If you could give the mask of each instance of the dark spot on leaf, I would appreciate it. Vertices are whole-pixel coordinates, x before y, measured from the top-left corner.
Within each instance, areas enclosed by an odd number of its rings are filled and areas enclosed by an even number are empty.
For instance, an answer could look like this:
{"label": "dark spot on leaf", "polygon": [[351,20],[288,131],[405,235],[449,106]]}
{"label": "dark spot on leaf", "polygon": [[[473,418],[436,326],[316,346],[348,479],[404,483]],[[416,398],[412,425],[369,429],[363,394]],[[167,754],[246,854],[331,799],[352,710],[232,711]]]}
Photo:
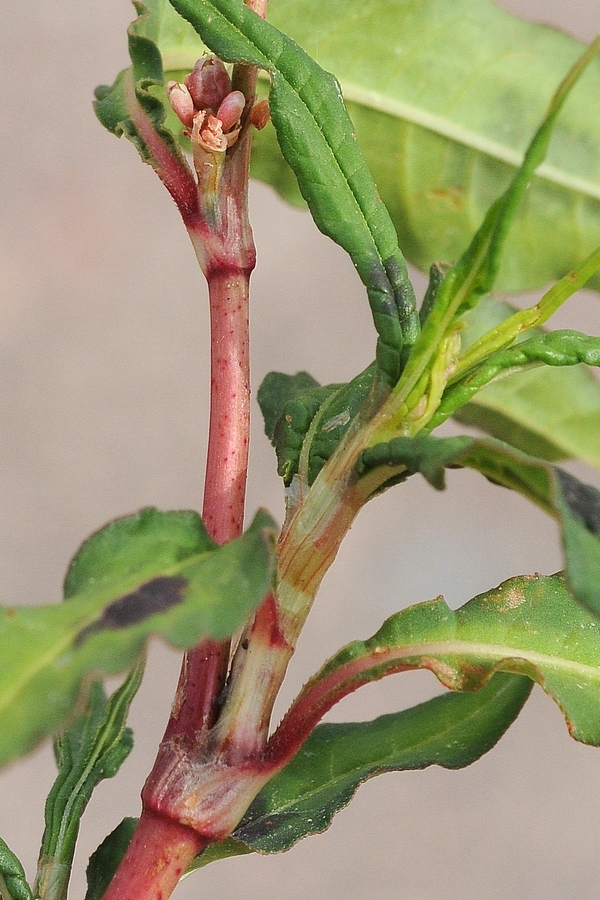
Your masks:
{"label": "dark spot on leaf", "polygon": [[252,847],[259,846],[263,838],[272,839],[274,827],[278,830],[294,828],[301,814],[295,810],[285,812],[281,811],[270,810],[259,794],[252,804],[232,836]]}
{"label": "dark spot on leaf", "polygon": [[188,584],[187,580],[181,576],[156,577],[142,585],[136,591],[123,596],[109,604],[100,619],[83,630],[78,636],[75,643],[79,645],[92,634],[107,629],[120,629],[135,625],[156,614],[167,610],[181,602],[183,593]]}
{"label": "dark spot on leaf", "polygon": [[368,273],[369,287],[384,294],[391,294],[391,287],[389,278],[385,268],[381,261],[376,258],[371,261]]}
{"label": "dark spot on leaf", "polygon": [[569,473],[561,469],[556,469],[557,478],[563,498],[570,510],[586,527],[593,534],[600,535],[600,492],[591,485],[581,482]]}

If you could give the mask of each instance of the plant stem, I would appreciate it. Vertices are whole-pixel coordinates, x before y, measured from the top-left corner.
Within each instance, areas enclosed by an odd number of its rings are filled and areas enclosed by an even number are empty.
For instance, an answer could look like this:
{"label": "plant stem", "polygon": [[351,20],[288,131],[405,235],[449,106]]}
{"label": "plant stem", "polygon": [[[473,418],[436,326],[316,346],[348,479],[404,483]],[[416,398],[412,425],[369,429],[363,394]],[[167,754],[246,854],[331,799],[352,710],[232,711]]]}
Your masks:
{"label": "plant stem", "polygon": [[105,895],[103,900],[140,900],[144,898],[155,900],[166,900],[173,891],[191,859],[202,850],[206,842],[192,829],[144,809],[135,833],[121,864]]}
{"label": "plant stem", "polygon": [[[239,732],[216,733],[226,683],[230,656],[230,641],[205,641],[185,655],[172,711],[154,766],[142,793],[143,813],[132,842],[106,895],[106,900],[138,900],[168,897],[190,861],[208,841],[227,836],[264,782],[259,765],[247,758],[264,749],[272,704],[280,682],[265,684],[258,706]],[[198,181],[198,214],[184,219],[209,288],[211,327],[211,404],[203,512],[204,523],[214,540],[222,544],[242,534],[249,446],[249,350],[248,305],[249,281],[255,262],[255,252],[247,210],[247,195],[251,128],[247,118],[254,102],[257,71],[253,66],[236,65],[233,74],[233,88],[244,93],[246,100],[241,137],[219,164],[219,177],[205,194],[203,176],[217,163],[199,156]],[[276,603],[272,597],[248,631],[267,651],[277,633]],[[247,0],[247,5],[264,18],[267,0]],[[232,741],[241,747],[232,747],[232,760],[228,760],[226,749]],[[227,771],[232,761],[233,786]],[[288,647],[281,647],[284,657],[289,658]]]}
{"label": "plant stem", "polygon": [[[248,323],[248,272],[226,272],[217,269],[208,273],[211,317],[211,404],[203,512],[203,519],[209,533],[221,545],[241,534],[243,525],[249,442],[250,389]],[[198,732],[211,728],[219,713],[219,699],[224,687],[229,660],[229,641],[219,642],[208,640],[185,654],[172,713],[165,735],[166,741],[176,734],[192,737]]]}
{"label": "plant stem", "polygon": [[[248,311],[249,279],[255,263],[255,250],[247,212],[247,193],[251,127],[247,126],[227,156],[215,198],[204,198],[199,191],[200,216],[185,223],[208,283],[211,321],[211,405],[203,513],[208,532],[220,544],[239,536],[243,527],[249,436],[249,350]],[[211,746],[207,738],[218,716],[229,664],[230,642],[204,641],[184,656],[173,709],[152,771],[142,794],[143,812],[133,840],[105,896],[105,900],[154,900],[168,897],[188,864],[209,839],[211,822],[188,824],[186,807],[190,794],[202,791],[206,765],[210,769]]]}
{"label": "plant stem", "polygon": [[248,458],[248,442],[250,415],[250,383],[248,327],[248,273],[215,271],[209,275],[209,289],[211,316],[211,396],[209,436],[203,509],[204,523],[212,537],[221,545],[242,533]]}

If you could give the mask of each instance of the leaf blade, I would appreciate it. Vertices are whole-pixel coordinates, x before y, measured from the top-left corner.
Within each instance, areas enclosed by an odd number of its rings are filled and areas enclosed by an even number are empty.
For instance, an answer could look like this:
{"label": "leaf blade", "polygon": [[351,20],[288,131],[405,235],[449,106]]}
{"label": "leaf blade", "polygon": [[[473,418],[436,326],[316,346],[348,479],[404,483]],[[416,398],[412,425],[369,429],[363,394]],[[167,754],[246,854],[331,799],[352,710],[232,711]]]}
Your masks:
{"label": "leaf blade", "polygon": [[336,813],[349,803],[361,783],[379,773],[423,768],[435,764],[450,768],[457,768],[470,764],[493,746],[518,714],[529,694],[531,685],[528,679],[512,676],[496,676],[490,684],[477,694],[447,694],[408,710],[363,723],[327,724],[318,726],[291,762],[264,787],[232,836],[258,852],[271,853],[287,850],[302,837],[326,830]]}
{"label": "leaf blade", "polygon": [[396,232],[356,143],[352,124],[343,104],[337,82],[291,40],[255,14],[239,0],[173,0],[173,7],[191,23],[211,50],[228,62],[242,61],[267,70],[271,75],[270,110],[282,151],[298,178],[300,187],[318,227],[349,253],[367,290],[378,338],[377,360],[386,382],[394,383],[419,330],[415,297],[398,244]]}
{"label": "leaf blade", "polygon": [[55,756],[59,771],[45,803],[45,828],[40,851],[36,881],[36,893],[42,897],[66,897],[81,818],[95,789],[102,780],[114,777],[133,747],[133,734],[126,726],[130,706],[140,686],[143,674],[143,664],[139,664],[110,699],[106,699],[101,682],[94,682],[89,691],[87,709],[69,729],[55,740]]}
{"label": "leaf blade", "polygon": [[[360,785],[370,778],[385,772],[415,770],[434,764],[454,769],[468,765],[490,750],[518,715],[529,695],[532,685],[528,678],[499,674],[478,693],[442,695],[408,710],[380,717],[370,722],[319,725],[290,763],[263,788],[230,838],[211,846],[196,858],[187,870],[186,875],[214,861],[250,852],[269,853],[284,852],[303,837],[323,831],[329,826],[335,814],[349,803]],[[101,892],[87,894],[85,900],[100,900]],[[118,849],[117,856],[123,855],[125,848]]]}
{"label": "leaf blade", "polygon": [[[171,132],[165,125],[166,112],[161,99],[154,94],[151,89],[163,84],[162,58],[155,41],[161,37],[170,42],[182,38],[181,30],[174,26],[161,29],[165,15],[165,5],[152,0],[148,5],[136,0],[134,3],[138,16],[128,29],[128,44],[132,66],[118,75],[112,86],[101,86],[96,89],[93,107],[100,122],[109,131],[118,137],[124,136],[134,144],[142,159],[154,169],[175,201],[185,222],[198,214],[198,200],[195,180],[179,145]],[[189,41],[183,45],[189,53],[191,48]]]}
{"label": "leaf blade", "polygon": [[132,839],[138,822],[138,818],[126,817],[119,824],[100,844],[90,857],[86,871],[87,889],[84,900],[101,900],[105,893]]}
{"label": "leaf blade", "polygon": [[[99,582],[80,589],[63,604],[43,607],[1,608],[0,631],[4,654],[0,680],[0,764],[32,748],[39,740],[63,726],[79,698],[84,673],[115,674],[132,666],[151,634],[159,634],[180,649],[193,645],[203,636],[221,638],[234,632],[257,606],[270,586],[273,567],[274,522],[261,512],[242,538],[214,550],[196,513],[187,515],[185,539],[180,534],[182,515],[175,512],[174,540],[166,551],[154,557],[157,541],[142,541],[147,555],[132,570],[124,566],[119,577],[120,559],[130,565],[136,550],[126,541],[111,563],[98,559]],[[139,513],[108,526],[108,532],[133,533],[156,529],[165,544],[170,514],[152,510]],[[105,542],[96,535],[90,541],[105,551]],[[79,571],[89,573],[94,568],[89,558]]]}
{"label": "leaf blade", "polygon": [[[557,369],[582,365],[600,366],[600,339],[570,330],[558,330],[530,338],[508,348],[491,354],[475,368],[452,378],[428,427],[433,430],[451,415],[455,415],[461,408],[478,395],[481,390],[507,376],[513,377],[541,366]],[[548,398],[540,390],[539,403],[543,415],[555,398]],[[586,417],[582,423],[584,440],[590,425],[590,418]],[[576,432],[572,428],[567,431],[566,438],[575,437]],[[540,424],[541,417],[534,415],[531,425]],[[600,386],[598,386],[598,400],[600,404]],[[577,406],[578,398],[573,398],[573,404]],[[590,441],[593,447],[598,442]],[[555,436],[553,443],[558,444]]]}
{"label": "leaf blade", "polygon": [[[270,18],[339,78],[361,146],[398,231],[401,245],[410,261],[426,270],[435,260],[457,260],[482,219],[491,201],[503,192],[557,84],[583,48],[581,43],[553,29],[520,20],[487,0],[409,0],[400,4],[377,0],[358,10],[350,4],[271,0]],[[596,63],[561,115],[560,125],[551,146],[547,163],[537,173],[529,197],[510,235],[497,287],[505,291],[532,290],[561,277],[600,242],[600,125],[588,115],[600,88],[600,66]],[[265,143],[264,156],[274,154],[273,142]],[[598,274],[592,284],[597,289],[600,283]]]}
{"label": "leaf blade", "polygon": [[454,691],[479,691],[498,671],[526,676],[540,685],[557,704],[565,718],[571,735],[577,740],[596,746],[600,745],[600,717],[598,701],[600,697],[600,626],[596,617],[574,600],[561,573],[550,576],[534,575],[513,577],[492,590],[480,594],[455,611],[449,608],[442,597],[407,608],[389,617],[370,639],[351,643],[334,655],[305,686],[279,727],[284,736],[316,720],[341,698],[362,685],[394,673],[415,669],[429,669],[447,687]]}
{"label": "leaf blade", "polygon": [[[551,461],[567,457],[574,457],[600,468],[600,443],[595,437],[600,431],[600,384],[591,371],[581,365],[570,369],[533,369],[513,374],[508,378],[489,384],[466,405],[453,413],[457,420],[481,429],[492,436],[510,443],[518,449]],[[463,346],[467,348],[485,333],[490,331],[515,313],[515,308],[497,298],[484,297],[477,307],[465,316],[465,328],[462,333]],[[532,334],[539,335],[545,333],[540,329],[533,329]]]}
{"label": "leaf blade", "polygon": [[27,881],[23,867],[20,861],[4,841],[0,837],[0,892],[7,895],[7,900],[33,900],[33,893]]}

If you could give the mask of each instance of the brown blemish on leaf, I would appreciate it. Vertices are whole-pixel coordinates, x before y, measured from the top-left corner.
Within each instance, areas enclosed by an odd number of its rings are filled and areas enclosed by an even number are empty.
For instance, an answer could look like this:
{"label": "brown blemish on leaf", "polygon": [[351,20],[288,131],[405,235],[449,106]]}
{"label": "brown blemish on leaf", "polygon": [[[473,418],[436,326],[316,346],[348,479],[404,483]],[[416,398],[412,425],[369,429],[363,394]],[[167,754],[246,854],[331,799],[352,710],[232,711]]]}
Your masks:
{"label": "brown blemish on leaf", "polygon": [[465,189],[459,185],[452,185],[447,187],[429,190],[426,194],[427,198],[436,201],[443,201],[456,210],[460,210],[464,205]]}
{"label": "brown blemish on leaf", "polygon": [[526,600],[525,591],[520,587],[514,586],[500,593],[499,592],[495,606],[496,610],[501,613],[507,612],[515,609],[522,605]]}
{"label": "brown blemish on leaf", "polygon": [[92,634],[105,630],[111,630],[125,628],[138,624],[153,615],[166,611],[181,602],[183,593],[188,584],[187,580],[181,576],[161,576],[147,582],[131,593],[123,596],[109,604],[100,618],[81,632],[77,637],[75,644],[79,645]]}

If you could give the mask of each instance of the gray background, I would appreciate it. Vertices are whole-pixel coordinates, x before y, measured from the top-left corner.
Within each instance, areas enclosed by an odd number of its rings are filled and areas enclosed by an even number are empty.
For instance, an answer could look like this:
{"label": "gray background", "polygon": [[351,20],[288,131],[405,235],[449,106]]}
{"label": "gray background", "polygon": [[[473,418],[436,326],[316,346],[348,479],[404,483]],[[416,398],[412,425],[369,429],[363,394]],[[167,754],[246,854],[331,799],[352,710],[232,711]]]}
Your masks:
{"label": "gray background", "polygon": [[[2,205],[0,337],[0,583],[2,596],[14,604],[58,601],[65,566],[82,537],[110,518],[152,503],[165,509],[200,506],[206,426],[207,318],[204,287],[173,205],[130,145],[114,140],[97,125],[90,107],[91,90],[127,64],[124,34],[132,9],[125,0],[78,4],[45,0],[11,6],[4,0],[0,39],[2,79]],[[428,900],[597,897],[600,874],[600,756],[570,740],[558,710],[537,688],[526,710],[495,751],[464,772],[437,770],[381,777],[364,786],[327,834],[305,840],[286,855],[221,862],[188,880],[179,890],[180,898],[333,898]],[[450,476],[451,493],[440,496],[417,482],[377,500],[361,514],[326,581],[300,644],[282,700],[289,700],[305,678],[344,641],[369,635],[396,608],[444,593],[454,606],[516,572],[553,571],[561,566],[553,524],[515,497],[462,472]],[[253,280],[253,389],[269,369],[308,369],[323,382],[348,378],[371,360],[373,336],[361,288],[345,255],[316,232],[308,215],[284,207],[267,187],[252,187],[252,214],[260,262]],[[163,728],[178,670],[177,655],[156,644],[151,651],[149,675],[132,712],[137,744],[119,779],[102,785],[85,819],[72,897],[82,896],[86,857],[124,815],[137,815],[139,790]],[[0,831],[33,873],[43,814],[43,799],[54,775],[51,751],[45,746],[0,777]],[[414,703],[437,691],[433,675],[403,675],[362,691],[335,709],[332,719],[364,718]],[[502,5],[536,19],[559,24],[584,39],[600,26],[599,0],[504,0]],[[248,510],[264,504],[281,518],[282,499],[271,450],[255,417]],[[596,299],[576,298],[559,322],[598,332]]]}

